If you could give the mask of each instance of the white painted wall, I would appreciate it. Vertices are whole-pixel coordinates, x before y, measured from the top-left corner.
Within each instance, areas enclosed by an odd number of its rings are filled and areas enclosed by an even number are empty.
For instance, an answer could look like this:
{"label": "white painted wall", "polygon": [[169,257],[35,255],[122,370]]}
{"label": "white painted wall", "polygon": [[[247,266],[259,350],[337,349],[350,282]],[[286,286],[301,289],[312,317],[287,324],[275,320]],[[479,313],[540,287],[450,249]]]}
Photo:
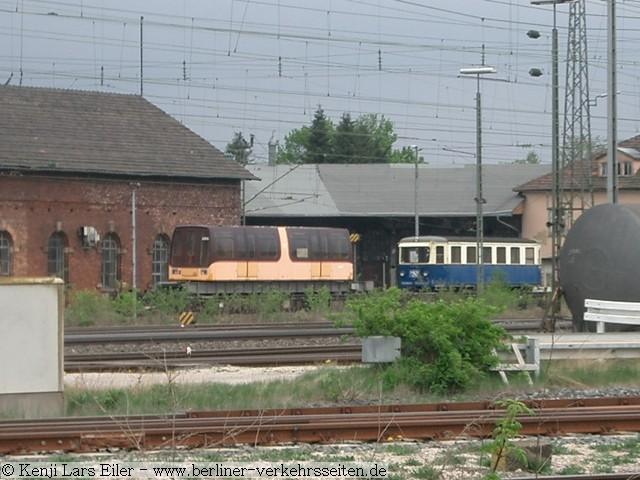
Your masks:
{"label": "white painted wall", "polygon": [[16,279],[5,279],[0,285],[0,394],[54,392],[62,392],[62,347],[63,323],[61,306],[63,302],[61,281],[55,281],[51,279]]}

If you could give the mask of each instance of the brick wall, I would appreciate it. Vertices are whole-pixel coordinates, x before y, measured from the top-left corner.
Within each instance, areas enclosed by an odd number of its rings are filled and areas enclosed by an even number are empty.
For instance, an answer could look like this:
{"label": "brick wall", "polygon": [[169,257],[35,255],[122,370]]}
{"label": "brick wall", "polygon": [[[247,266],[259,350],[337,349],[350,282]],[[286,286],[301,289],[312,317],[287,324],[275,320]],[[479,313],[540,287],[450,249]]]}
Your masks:
{"label": "brick wall", "polygon": [[[17,276],[47,276],[47,241],[59,226],[68,238],[69,283],[73,289],[100,289],[101,255],[100,248],[84,248],[76,231],[83,226],[94,226],[102,238],[112,230],[119,238],[121,243],[120,267],[122,281],[130,286],[132,280],[131,251],[132,227],[131,210],[132,182],[125,180],[62,178],[42,176],[0,175],[0,230],[9,231],[14,244],[12,275]],[[142,181],[137,180],[136,195],[137,229],[137,287],[144,290],[151,285],[151,249],[156,235],[163,233],[170,237],[177,224],[238,224],[240,209],[240,183],[236,181],[217,181],[204,184],[196,184]]]}

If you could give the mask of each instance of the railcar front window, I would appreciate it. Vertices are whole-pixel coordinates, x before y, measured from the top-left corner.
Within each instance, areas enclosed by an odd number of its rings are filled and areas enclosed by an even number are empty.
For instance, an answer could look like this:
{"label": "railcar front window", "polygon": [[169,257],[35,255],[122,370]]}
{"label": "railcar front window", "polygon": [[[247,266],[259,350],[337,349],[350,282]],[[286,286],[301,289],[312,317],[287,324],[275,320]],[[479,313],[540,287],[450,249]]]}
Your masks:
{"label": "railcar front window", "polygon": [[428,263],[429,261],[430,250],[429,247],[402,247],[401,250],[401,257],[402,263],[414,264],[423,263]]}

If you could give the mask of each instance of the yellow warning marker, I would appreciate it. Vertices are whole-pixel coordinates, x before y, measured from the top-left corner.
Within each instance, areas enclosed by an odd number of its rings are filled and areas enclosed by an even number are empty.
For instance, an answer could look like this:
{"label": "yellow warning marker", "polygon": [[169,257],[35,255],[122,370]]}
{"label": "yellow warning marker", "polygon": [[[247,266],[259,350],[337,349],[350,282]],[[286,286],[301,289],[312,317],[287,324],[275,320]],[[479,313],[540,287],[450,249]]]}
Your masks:
{"label": "yellow warning marker", "polygon": [[189,325],[194,321],[194,313],[191,311],[185,311],[187,312],[182,312],[179,316],[179,322],[182,327]]}
{"label": "yellow warning marker", "polygon": [[356,233],[352,233],[349,237],[350,237],[350,242],[353,243],[358,243],[360,240],[360,234]]}

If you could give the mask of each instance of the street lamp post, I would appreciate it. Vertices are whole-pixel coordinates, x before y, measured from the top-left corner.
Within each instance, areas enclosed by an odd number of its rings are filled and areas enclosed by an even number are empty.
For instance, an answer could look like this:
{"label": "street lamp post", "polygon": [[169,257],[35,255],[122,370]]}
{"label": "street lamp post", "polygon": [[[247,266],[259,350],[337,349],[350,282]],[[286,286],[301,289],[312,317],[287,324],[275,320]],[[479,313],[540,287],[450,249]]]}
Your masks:
{"label": "street lamp post", "polygon": [[[556,18],[556,4],[570,3],[575,0],[531,0],[531,5],[553,5],[552,53],[552,196],[551,219],[550,223],[552,240],[552,261],[551,292],[552,298],[560,299],[557,294],[558,282],[558,255],[561,245],[561,231],[563,220],[563,214],[561,210],[561,171],[559,149],[559,92],[558,69],[558,34]],[[556,301],[552,306],[552,318],[554,318],[560,303]]]}
{"label": "street lamp post", "polygon": [[459,72],[462,75],[475,75],[477,80],[476,97],[476,195],[475,199],[476,205],[476,277],[477,287],[480,292],[483,288],[484,284],[484,270],[483,247],[484,236],[483,213],[483,205],[485,201],[483,197],[482,166],[482,149],[481,104],[480,81],[481,75],[496,73],[496,68],[489,66],[482,65],[478,66],[461,68]]}

